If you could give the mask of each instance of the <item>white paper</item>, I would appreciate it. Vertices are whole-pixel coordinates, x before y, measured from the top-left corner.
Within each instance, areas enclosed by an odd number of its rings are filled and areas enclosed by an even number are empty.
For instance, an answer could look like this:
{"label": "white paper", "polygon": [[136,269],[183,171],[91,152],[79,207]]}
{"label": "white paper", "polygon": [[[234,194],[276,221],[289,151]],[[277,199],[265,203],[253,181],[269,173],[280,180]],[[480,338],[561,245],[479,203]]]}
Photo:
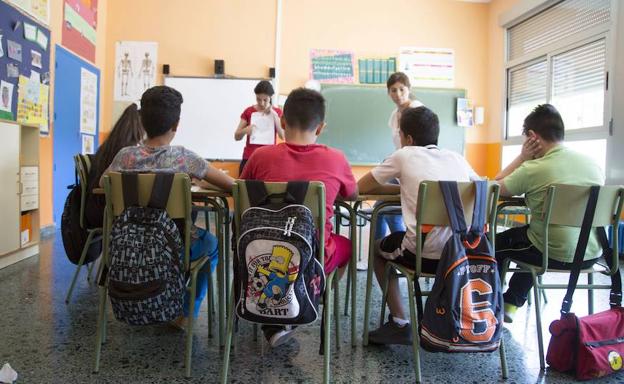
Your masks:
{"label": "white paper", "polygon": [[48,37],[46,36],[44,32],[39,29],[37,31],[37,35],[36,39],[38,44],[44,51],[47,50],[48,41]]}
{"label": "white paper", "polygon": [[4,56],[4,51],[3,44],[2,39],[3,41],[3,36],[4,35],[0,34],[0,58]]}
{"label": "white paper", "polygon": [[275,143],[275,125],[273,116],[270,114],[265,114],[261,112],[255,112],[251,114],[250,125],[254,126],[251,133],[250,140],[250,144],[267,145],[271,145]]}
{"label": "white paper", "polygon": [[14,84],[6,82],[3,79],[0,83],[0,111],[11,113],[12,100]]}
{"label": "white paper", "polygon": [[461,127],[473,127],[473,110],[470,99],[461,98],[457,98],[457,125]]}
{"label": "white paper", "polygon": [[94,136],[82,134],[82,149],[81,153],[85,155],[88,154],[93,154],[94,152]]}
{"label": "white paper", "polygon": [[9,363],[5,363],[1,370],[0,371],[0,382],[12,384],[13,382],[17,380],[18,376],[17,371],[13,370]]}
{"label": "white paper", "polygon": [[31,50],[31,60],[32,58],[31,64],[33,67],[42,68],[42,54],[34,50]]}
{"label": "white paper", "polygon": [[33,42],[37,40],[37,32],[38,30],[36,26],[32,24],[26,23],[24,23],[24,37],[26,40],[33,41]]}
{"label": "white paper", "polygon": [[[26,90],[25,99],[36,104],[40,103],[39,102],[40,92],[40,83],[38,79],[40,77],[31,75],[31,78],[28,79],[26,86]],[[36,72],[32,71],[33,74],[39,74]]]}
{"label": "white paper", "polygon": [[96,132],[97,98],[97,75],[94,73],[84,68],[81,68],[80,108],[80,132],[94,135]]}
{"label": "white paper", "polygon": [[399,55],[399,70],[405,73],[409,78],[412,86],[419,87],[429,87],[450,88],[454,87],[454,74],[455,70],[454,53],[453,49],[439,48],[407,47],[401,47]]}
{"label": "white paper", "polygon": [[144,91],[156,84],[156,71],[158,43],[154,42],[124,41],[116,42],[115,61],[115,76],[114,101],[129,101],[138,103]]}

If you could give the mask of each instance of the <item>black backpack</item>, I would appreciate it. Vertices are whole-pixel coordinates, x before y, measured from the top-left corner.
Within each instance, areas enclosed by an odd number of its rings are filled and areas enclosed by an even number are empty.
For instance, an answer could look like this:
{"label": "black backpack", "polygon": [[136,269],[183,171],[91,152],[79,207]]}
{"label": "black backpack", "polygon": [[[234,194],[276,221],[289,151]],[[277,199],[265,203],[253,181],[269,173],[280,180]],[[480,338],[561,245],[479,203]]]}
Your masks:
{"label": "black backpack", "polygon": [[437,269],[435,281],[430,295],[427,300],[421,327],[421,343],[424,348],[430,351],[459,352],[480,352],[496,350],[499,346],[502,328],[502,313],[503,301],[500,278],[491,245],[484,232],[485,221],[487,181],[474,181],[476,190],[473,218],[469,231],[467,231],[462,204],[456,182],[440,181],[439,185],[443,195],[453,234],[444,247]]}
{"label": "black backpack", "polygon": [[[70,262],[74,264],[78,264],[88,236],[88,232],[85,224],[84,229],[80,223],[80,211],[82,192],[76,170],[76,181],[74,185],[67,187],[71,189],[66,199],[61,219],[61,232],[63,244],[66,254]],[[102,251],[102,241],[100,235],[96,240],[91,243],[87,251],[84,262],[86,264],[95,261],[100,255]],[[87,167],[82,156],[78,156],[84,168]]]}
{"label": "black backpack", "polygon": [[[234,259],[234,287],[237,315],[242,318],[255,323],[288,325],[300,325],[312,323],[319,317],[319,302],[325,288],[325,272],[316,257],[318,251],[317,234],[312,213],[303,203],[309,182],[289,182],[285,194],[269,196],[263,181],[245,180],[250,206],[241,215],[239,236]],[[271,199],[278,199],[277,203],[271,203]]]}
{"label": "black backpack", "polygon": [[156,174],[148,206],[142,207],[138,205],[138,174],[122,173],[122,187],[124,202],[126,207],[122,214],[116,218],[112,225],[110,245],[110,268],[107,273],[109,278],[108,291],[114,314],[117,319],[135,325],[143,325],[171,321],[182,314],[185,283],[181,260],[183,245],[178,227],[165,211],[174,176],[172,173]]}

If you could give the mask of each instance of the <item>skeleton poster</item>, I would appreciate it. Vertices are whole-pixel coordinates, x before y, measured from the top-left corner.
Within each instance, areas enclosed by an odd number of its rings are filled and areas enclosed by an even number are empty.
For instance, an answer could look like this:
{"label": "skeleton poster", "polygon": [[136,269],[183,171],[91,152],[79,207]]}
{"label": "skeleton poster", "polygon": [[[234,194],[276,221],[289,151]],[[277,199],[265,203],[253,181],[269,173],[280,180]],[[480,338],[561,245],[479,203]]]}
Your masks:
{"label": "skeleton poster", "polygon": [[143,92],[147,89],[155,85],[156,80],[157,56],[158,44],[154,42],[121,41],[116,43],[115,64],[115,78],[114,101],[125,101],[138,102]]}

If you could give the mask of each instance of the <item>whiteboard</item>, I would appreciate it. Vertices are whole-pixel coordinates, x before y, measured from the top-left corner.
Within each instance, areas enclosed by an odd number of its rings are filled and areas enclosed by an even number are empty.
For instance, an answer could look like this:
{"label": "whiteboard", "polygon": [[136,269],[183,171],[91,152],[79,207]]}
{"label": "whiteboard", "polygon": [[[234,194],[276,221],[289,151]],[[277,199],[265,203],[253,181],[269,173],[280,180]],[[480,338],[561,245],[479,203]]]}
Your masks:
{"label": "whiteboard", "polygon": [[234,133],[240,121],[240,116],[246,107],[256,104],[254,88],[261,79],[239,79],[217,78],[183,77],[165,77],[164,83],[180,92],[183,96],[180,123],[172,145],[181,145],[208,159],[229,160],[241,160],[246,138],[235,142]]}

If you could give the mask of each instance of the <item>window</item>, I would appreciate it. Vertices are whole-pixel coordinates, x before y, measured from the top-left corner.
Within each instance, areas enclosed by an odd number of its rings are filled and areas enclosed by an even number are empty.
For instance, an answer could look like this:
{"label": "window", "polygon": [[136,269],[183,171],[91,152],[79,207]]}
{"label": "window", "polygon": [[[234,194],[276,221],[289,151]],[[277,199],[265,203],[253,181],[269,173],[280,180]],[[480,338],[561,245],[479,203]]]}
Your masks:
{"label": "window", "polygon": [[523,120],[536,105],[544,103],[553,104],[561,114],[566,128],[566,145],[593,158],[604,168],[606,160],[606,139],[609,135],[607,127],[610,119],[608,82],[609,62],[613,25],[612,8],[614,0],[563,0],[507,28],[506,70],[507,74],[506,115],[504,132],[503,167],[518,155],[523,138],[522,134]]}

